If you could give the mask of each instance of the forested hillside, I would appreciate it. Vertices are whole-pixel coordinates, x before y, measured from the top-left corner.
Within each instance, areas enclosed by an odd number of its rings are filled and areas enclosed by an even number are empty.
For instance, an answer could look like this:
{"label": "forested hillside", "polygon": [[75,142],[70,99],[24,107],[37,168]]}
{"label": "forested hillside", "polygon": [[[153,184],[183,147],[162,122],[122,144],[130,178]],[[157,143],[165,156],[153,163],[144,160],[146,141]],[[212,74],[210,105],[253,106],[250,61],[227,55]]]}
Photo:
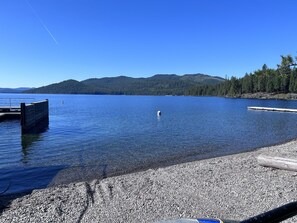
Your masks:
{"label": "forested hillside", "polygon": [[297,70],[296,65],[297,57],[293,58],[290,54],[286,56],[281,56],[281,60],[275,69],[269,67],[265,64],[259,69],[240,78],[232,77],[226,80],[222,78],[201,74],[188,74],[181,76],[170,74],[163,75],[159,74],[148,78],[133,78],[124,76],[105,78],[94,78],[85,80],[80,82],[75,80],[70,80],[26,91],[28,93],[40,93],[73,94],[116,94],[139,95],[183,95],[206,96],[217,96],[240,97],[246,94],[264,93],[271,94],[278,94],[297,93]]}
{"label": "forested hillside", "polygon": [[200,74],[188,74],[181,76],[173,74],[160,74],[145,78],[135,78],[123,76],[116,77],[96,78],[88,79],[80,82],[75,80],[69,80],[30,90],[25,93],[41,93],[64,94],[110,94],[143,95],[185,95],[189,89],[195,86],[211,85],[215,85],[224,81],[223,78]]}
{"label": "forested hillside", "polygon": [[242,78],[231,77],[231,78],[217,85],[209,86],[211,85],[200,86],[196,86],[189,89],[188,94],[191,95],[207,95],[222,96],[239,97],[243,94],[252,93],[264,92],[265,93],[278,93],[276,94],[285,93],[297,93],[297,74],[296,63],[297,57],[293,58],[290,54],[286,56],[281,56],[281,63],[277,65],[276,69],[269,68],[265,63],[261,69],[257,70],[253,73],[247,74]]}

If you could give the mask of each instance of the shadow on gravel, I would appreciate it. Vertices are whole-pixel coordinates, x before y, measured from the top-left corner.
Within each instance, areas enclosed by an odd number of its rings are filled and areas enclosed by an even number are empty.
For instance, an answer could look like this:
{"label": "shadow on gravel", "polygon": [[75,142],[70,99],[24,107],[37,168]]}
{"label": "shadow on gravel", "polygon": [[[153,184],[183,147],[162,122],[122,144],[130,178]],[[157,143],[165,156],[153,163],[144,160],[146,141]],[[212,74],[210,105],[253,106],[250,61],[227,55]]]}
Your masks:
{"label": "shadow on gravel", "polygon": [[14,194],[7,194],[9,195],[0,194],[0,216],[1,216],[4,210],[8,208],[9,208],[10,205],[12,201],[18,198],[20,198],[29,194],[33,191],[31,189],[30,191]]}
{"label": "shadow on gravel", "polygon": [[95,165],[79,166],[72,166],[65,168],[58,172],[52,180],[48,185],[48,187],[58,186],[59,185],[85,181],[91,181],[95,179],[104,179],[112,175],[109,174],[108,165],[106,164],[93,164]]}
{"label": "shadow on gravel", "polygon": [[33,190],[46,188],[51,181],[57,174],[60,171],[66,167],[64,166],[48,166],[44,167],[17,168],[0,169],[0,216],[5,209],[9,207],[12,201],[16,199],[32,193]]}

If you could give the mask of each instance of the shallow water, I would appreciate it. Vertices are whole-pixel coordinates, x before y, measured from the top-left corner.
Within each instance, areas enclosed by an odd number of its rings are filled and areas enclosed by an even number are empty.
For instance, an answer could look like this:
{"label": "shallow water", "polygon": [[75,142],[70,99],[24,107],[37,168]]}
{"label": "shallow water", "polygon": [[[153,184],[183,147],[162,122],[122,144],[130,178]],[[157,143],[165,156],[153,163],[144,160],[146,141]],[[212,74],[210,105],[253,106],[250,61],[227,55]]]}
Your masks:
{"label": "shallow water", "polygon": [[[106,177],[116,173],[129,172],[145,168],[160,166],[247,151],[260,147],[284,142],[297,137],[297,114],[272,112],[252,111],[247,110],[247,106],[259,106],[293,108],[297,108],[297,101],[265,100],[231,99],[212,97],[131,96],[73,95],[33,95],[1,94],[1,98],[34,98],[35,101],[49,99],[50,113],[50,123],[47,130],[39,134],[21,135],[20,125],[18,121],[0,122],[0,190],[4,189],[9,186],[8,194],[62,183]],[[161,117],[156,116],[158,109],[162,112]]]}

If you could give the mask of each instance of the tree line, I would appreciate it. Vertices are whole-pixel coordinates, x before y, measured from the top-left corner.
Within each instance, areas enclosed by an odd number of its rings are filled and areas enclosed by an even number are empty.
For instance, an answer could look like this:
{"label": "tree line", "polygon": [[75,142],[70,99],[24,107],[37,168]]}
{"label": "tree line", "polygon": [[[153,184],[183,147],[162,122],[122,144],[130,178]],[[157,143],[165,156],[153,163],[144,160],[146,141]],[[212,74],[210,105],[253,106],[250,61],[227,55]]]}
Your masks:
{"label": "tree line", "polygon": [[293,58],[291,55],[281,56],[281,63],[277,65],[276,69],[269,68],[265,63],[261,68],[252,73],[246,74],[241,78],[232,77],[221,83],[216,85],[208,85],[191,87],[187,92],[187,95],[207,96],[224,96],[237,97],[243,94],[250,93],[256,93],[260,92],[267,93],[297,93],[297,57]]}

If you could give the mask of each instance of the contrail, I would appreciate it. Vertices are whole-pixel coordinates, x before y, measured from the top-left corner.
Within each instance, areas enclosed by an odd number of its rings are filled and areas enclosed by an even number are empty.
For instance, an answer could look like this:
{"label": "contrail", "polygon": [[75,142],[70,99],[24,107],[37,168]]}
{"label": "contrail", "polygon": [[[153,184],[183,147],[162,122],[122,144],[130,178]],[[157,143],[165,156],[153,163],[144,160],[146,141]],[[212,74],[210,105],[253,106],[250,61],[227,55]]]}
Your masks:
{"label": "contrail", "polygon": [[47,32],[51,37],[56,44],[58,45],[58,42],[57,41],[50,31],[44,23],[43,21],[39,16],[32,6],[29,2],[30,1],[26,0],[25,1],[31,9],[33,13],[39,21],[40,23]]}

